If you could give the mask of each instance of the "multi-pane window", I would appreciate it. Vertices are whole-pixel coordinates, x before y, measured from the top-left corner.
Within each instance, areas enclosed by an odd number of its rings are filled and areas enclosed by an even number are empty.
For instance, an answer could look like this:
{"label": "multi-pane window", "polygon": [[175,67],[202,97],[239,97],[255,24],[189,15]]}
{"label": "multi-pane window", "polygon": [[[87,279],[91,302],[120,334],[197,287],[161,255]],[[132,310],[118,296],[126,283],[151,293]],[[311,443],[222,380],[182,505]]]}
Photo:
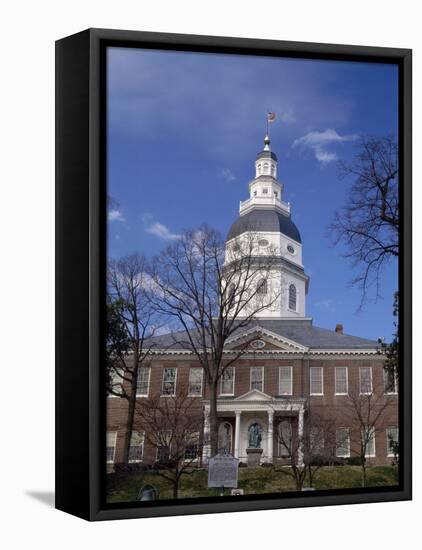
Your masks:
{"label": "multi-pane window", "polygon": [[189,396],[202,396],[202,388],[203,372],[202,368],[191,368],[189,372]]}
{"label": "multi-pane window", "polygon": [[396,427],[390,427],[386,429],[387,441],[387,456],[390,457],[395,457],[398,453],[398,445],[399,439],[398,428]]}
{"label": "multi-pane window", "polygon": [[370,367],[360,367],[359,371],[360,389],[360,394],[364,394],[368,395],[372,393],[372,368]]}
{"label": "multi-pane window", "polygon": [[166,430],[158,433],[157,442],[157,461],[165,463],[169,461],[170,457],[171,443],[171,431]]}
{"label": "multi-pane window", "polygon": [[310,367],[310,395],[323,395],[323,367]]}
{"label": "multi-pane window", "polygon": [[291,456],[292,452],[292,426],[289,420],[285,420],[281,422],[280,421],[278,433],[279,445],[279,455],[282,457],[287,457]]}
{"label": "multi-pane window", "polygon": [[252,390],[256,389],[262,392],[263,390],[263,386],[264,368],[262,367],[251,367],[250,372],[250,389]]}
{"label": "multi-pane window", "polygon": [[113,463],[114,461],[117,436],[117,432],[107,432],[106,437],[106,459],[107,463]]}
{"label": "multi-pane window", "polygon": [[288,295],[288,299],[289,309],[293,311],[297,311],[297,292],[296,287],[294,284],[290,284],[289,287]]}
{"label": "multi-pane window", "polygon": [[336,456],[339,457],[345,458],[350,456],[350,439],[349,428],[336,428]]}
{"label": "multi-pane window", "polygon": [[362,429],[361,433],[363,449],[366,457],[375,457],[375,427],[368,427]]}
{"label": "multi-pane window", "polygon": [[279,367],[279,395],[292,395],[292,367],[289,366],[285,367]]}
{"label": "multi-pane window", "polygon": [[136,392],[137,396],[148,396],[149,391],[150,375],[150,367],[143,367],[138,369],[137,388]]}
{"label": "multi-pane window", "polygon": [[132,432],[131,437],[128,460],[132,463],[141,462],[143,457],[144,436],[144,432]]}
{"label": "multi-pane window", "polygon": [[221,395],[234,395],[234,380],[235,372],[234,367],[227,367],[224,371],[221,380],[221,392],[220,390]]}
{"label": "multi-pane window", "polygon": [[185,448],[184,455],[184,459],[188,461],[192,461],[197,459],[199,456],[199,435],[200,434],[196,433],[195,434],[191,434],[191,436],[188,441]]}
{"label": "multi-pane window", "polygon": [[171,396],[175,395],[176,389],[176,379],[177,369],[173,367],[167,367],[169,368],[164,368],[163,372],[162,383],[162,395],[167,395]]}
{"label": "multi-pane window", "polygon": [[335,367],[335,393],[338,395],[344,395],[348,393],[348,367]]}
{"label": "multi-pane window", "polygon": [[384,378],[384,393],[389,394],[396,394],[397,392],[398,387],[397,382],[397,373],[396,369],[385,369],[385,367],[383,372]]}

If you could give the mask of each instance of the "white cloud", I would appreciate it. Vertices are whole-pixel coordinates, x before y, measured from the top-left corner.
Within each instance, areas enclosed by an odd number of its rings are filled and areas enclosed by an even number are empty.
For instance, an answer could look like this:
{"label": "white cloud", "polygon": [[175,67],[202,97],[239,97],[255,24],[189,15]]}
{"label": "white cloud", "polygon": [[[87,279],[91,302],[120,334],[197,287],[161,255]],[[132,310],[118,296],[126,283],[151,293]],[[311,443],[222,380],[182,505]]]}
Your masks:
{"label": "white cloud", "polygon": [[296,122],[296,119],[294,111],[291,107],[289,107],[283,111],[278,117],[282,123],[290,124]]}
{"label": "white cloud", "polygon": [[358,138],[355,134],[351,135],[339,135],[336,130],[328,129],[322,132],[318,131],[310,131],[305,135],[295,140],[292,145],[292,148],[300,147],[304,149],[311,149],[314,153],[316,159],[323,164],[327,164],[338,159],[337,153],[327,150],[330,145],[353,141]]}
{"label": "white cloud", "polygon": [[326,298],[319,301],[314,304],[317,308],[327,311],[335,311],[335,304],[334,300],[330,298]]}
{"label": "white cloud", "polygon": [[[109,72],[109,98],[110,110],[109,127],[111,136],[135,136],[142,140],[141,145],[152,146],[165,136],[166,140],[175,140],[206,151],[220,162],[220,167],[226,167],[230,161],[244,159],[244,150],[255,144],[252,154],[262,145],[267,109],[276,112],[276,119],[269,129],[274,150],[308,127],[319,128],[341,127],[349,122],[354,104],[351,99],[326,93],[324,84],[331,81],[329,64],[305,60],[257,57],[252,60],[241,56],[217,56],[213,54],[153,51],[122,48],[111,48],[108,54]],[[173,84],[169,92],[169,80]]]}
{"label": "white cloud", "polygon": [[146,228],[146,232],[156,236],[164,240],[175,240],[181,237],[179,234],[172,233],[165,225],[159,222],[154,222]]}
{"label": "white cloud", "polygon": [[116,209],[113,209],[108,212],[108,218],[110,222],[114,222],[115,221],[119,222],[123,222],[126,220],[125,219],[120,210]]}
{"label": "white cloud", "polygon": [[234,175],[230,169],[225,168],[221,170],[221,175],[226,181],[230,182],[236,180],[236,176]]}

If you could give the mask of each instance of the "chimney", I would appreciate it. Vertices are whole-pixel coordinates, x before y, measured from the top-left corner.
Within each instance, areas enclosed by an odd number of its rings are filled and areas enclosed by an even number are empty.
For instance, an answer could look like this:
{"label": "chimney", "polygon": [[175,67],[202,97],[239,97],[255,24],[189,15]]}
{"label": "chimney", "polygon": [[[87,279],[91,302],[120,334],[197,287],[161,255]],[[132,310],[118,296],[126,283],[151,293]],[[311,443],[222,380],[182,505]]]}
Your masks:
{"label": "chimney", "polygon": [[343,324],[336,324],[335,331],[337,333],[343,334]]}

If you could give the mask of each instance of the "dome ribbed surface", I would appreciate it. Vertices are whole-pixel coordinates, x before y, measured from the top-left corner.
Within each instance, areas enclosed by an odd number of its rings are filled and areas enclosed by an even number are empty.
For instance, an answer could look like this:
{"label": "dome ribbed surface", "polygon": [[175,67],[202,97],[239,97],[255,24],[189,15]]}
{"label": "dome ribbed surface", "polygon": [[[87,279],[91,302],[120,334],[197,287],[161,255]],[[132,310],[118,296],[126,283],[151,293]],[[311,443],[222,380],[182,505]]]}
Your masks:
{"label": "dome ribbed surface", "polygon": [[275,210],[271,209],[259,209],[255,208],[246,214],[240,216],[232,225],[228,233],[227,240],[235,238],[248,231],[267,232],[279,232],[301,244],[301,237],[298,229],[290,218]]}

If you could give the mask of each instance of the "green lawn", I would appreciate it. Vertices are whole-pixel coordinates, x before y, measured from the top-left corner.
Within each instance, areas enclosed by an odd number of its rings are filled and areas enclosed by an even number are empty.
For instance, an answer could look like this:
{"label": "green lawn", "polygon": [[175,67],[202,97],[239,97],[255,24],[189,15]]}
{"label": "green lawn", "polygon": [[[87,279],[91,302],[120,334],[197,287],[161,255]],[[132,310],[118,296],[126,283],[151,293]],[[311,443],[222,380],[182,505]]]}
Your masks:
{"label": "green lawn", "polygon": [[[148,483],[154,486],[159,490],[159,499],[165,499],[172,498],[172,487],[170,483],[153,472],[138,472],[134,473],[107,474],[108,502],[125,502],[134,501],[140,488]],[[293,479],[284,472],[274,472],[271,468],[260,467],[256,468],[239,468],[239,488],[243,489],[245,494],[256,494],[295,491],[295,486]],[[359,466],[334,466],[320,468],[315,475],[314,487],[318,489],[361,488],[361,470]],[[207,470],[198,470],[182,477],[179,489],[179,498],[218,496],[219,490],[207,488]],[[367,487],[397,485],[397,469],[392,466],[380,466],[367,468]],[[225,494],[229,495],[230,491],[226,490]]]}

